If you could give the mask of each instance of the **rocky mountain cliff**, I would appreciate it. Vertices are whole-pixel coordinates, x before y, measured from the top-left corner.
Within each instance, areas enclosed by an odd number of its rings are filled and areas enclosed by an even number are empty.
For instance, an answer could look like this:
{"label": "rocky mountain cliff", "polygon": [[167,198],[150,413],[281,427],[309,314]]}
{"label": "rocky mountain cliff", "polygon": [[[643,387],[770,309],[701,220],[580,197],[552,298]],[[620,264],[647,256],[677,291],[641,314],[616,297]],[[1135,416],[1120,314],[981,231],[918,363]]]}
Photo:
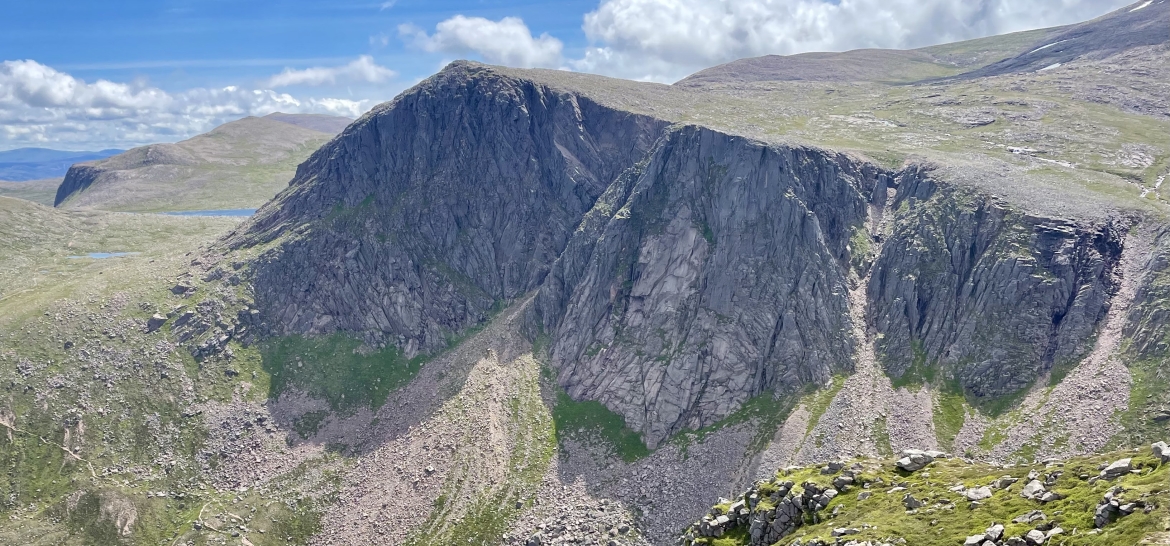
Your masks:
{"label": "rocky mountain cliff", "polygon": [[1056,363],[1067,363],[1084,355],[1117,287],[1116,269],[1129,223],[1120,217],[1102,221],[1037,217],[1012,211],[1010,205],[988,197],[943,187],[928,177],[903,177],[892,201],[893,212],[882,249],[873,261],[867,301],[878,335],[877,350],[892,377],[939,367],[960,382],[965,391],[980,397],[994,397],[1021,391]]}
{"label": "rocky mountain cliff", "polygon": [[[859,52],[732,63],[675,85],[631,82],[563,71],[519,70],[458,61],[331,137],[272,119],[248,119],[188,142],[129,151],[58,209],[0,197],[0,236],[13,250],[0,256],[0,461],[10,470],[0,490],[0,544],[516,545],[819,544],[1159,544],[1170,530],[1164,440],[1170,436],[1168,185],[1170,49],[1141,37],[1167,19],[1162,0],[1152,0],[1088,23],[904,52]],[[247,220],[75,210],[110,173],[207,173],[285,175],[279,195]],[[1076,54],[1056,67],[1015,64],[981,77],[963,76],[1005,60],[1063,52],[1045,40],[1070,30],[1089,37],[1132,31],[1140,39]],[[127,208],[162,211],[175,203],[159,196]],[[790,78],[810,66],[832,68],[818,77]],[[304,141],[269,140],[275,127]],[[308,158],[293,173],[293,150]]]}
{"label": "rocky mountain cliff", "polygon": [[552,336],[551,354],[561,382],[573,397],[597,399],[614,409],[653,446],[674,432],[705,427],[729,415],[749,398],[771,390],[791,390],[807,383],[825,384],[832,374],[850,371],[855,342],[849,333],[847,296],[851,258],[850,239],[865,226],[868,195],[888,175],[844,155],[813,148],[772,146],[688,125],[666,135],[644,161],[622,175],[594,207],[556,263],[537,299],[537,327]]}
{"label": "rocky mountain cliff", "polygon": [[366,334],[372,343],[398,344],[410,356],[444,347],[449,337],[485,321],[497,305],[538,287],[586,211],[619,173],[644,155],[667,123],[603,107],[585,97],[554,90],[536,82],[499,76],[486,67],[459,62],[392,102],[373,110],[301,165],[289,188],[275,203],[262,209],[247,229],[229,242],[236,247],[260,244],[296,232],[253,266],[257,303],[277,333],[321,334],[339,330]]}
{"label": "rocky mountain cliff", "polygon": [[[860,154],[789,142],[761,140],[725,128],[675,123],[677,116],[653,116],[646,107],[617,109],[613,97],[536,72],[509,71],[458,62],[395,100],[371,112],[301,166],[289,189],[228,241],[230,248],[270,247],[252,266],[252,287],[272,334],[316,335],[348,331],[375,346],[398,346],[408,357],[437,351],[461,332],[485,322],[499,306],[537,289],[529,320],[529,336],[548,339],[558,381],[574,399],[598,400],[617,413],[653,448],[672,435],[717,424],[757,395],[781,396],[850,372],[865,340],[856,339],[854,321],[865,320],[881,367],[896,380],[949,385],[980,406],[1025,393],[1043,375],[1073,366],[1088,353],[1120,282],[1118,268],[1126,235],[1146,212],[1131,204],[1093,211],[1059,209],[1060,197],[1042,206],[992,193],[993,184],[1029,184],[1026,171],[993,172],[972,164],[961,172],[938,168],[938,160],[907,161],[894,170]],[[864,285],[864,307],[851,310],[850,291]]]}

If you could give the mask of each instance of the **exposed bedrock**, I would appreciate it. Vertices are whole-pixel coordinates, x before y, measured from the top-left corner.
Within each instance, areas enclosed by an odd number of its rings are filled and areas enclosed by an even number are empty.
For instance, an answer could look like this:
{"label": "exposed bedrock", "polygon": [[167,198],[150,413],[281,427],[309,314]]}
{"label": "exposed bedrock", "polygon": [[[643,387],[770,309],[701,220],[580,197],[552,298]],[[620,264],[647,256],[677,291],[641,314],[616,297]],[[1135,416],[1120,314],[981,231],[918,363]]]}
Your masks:
{"label": "exposed bedrock", "polygon": [[505,77],[472,63],[455,63],[436,76],[367,114],[300,166],[290,188],[260,212],[248,227],[228,242],[235,247],[252,246],[285,236],[253,266],[257,302],[275,333],[321,334],[341,330],[400,345],[409,355],[442,347],[449,336],[482,322],[496,304],[537,288],[586,211],[619,173],[644,155],[664,128],[665,122],[605,108],[587,99],[530,82]]}
{"label": "exposed bedrock", "polygon": [[536,320],[552,339],[551,354],[560,381],[572,397],[596,399],[619,412],[653,446],[673,432],[708,425],[728,415],[750,397],[771,389],[788,389],[808,382],[823,383],[834,373],[851,369],[854,341],[850,333],[847,297],[850,237],[865,223],[868,190],[875,187],[879,172],[845,156],[812,148],[774,147],[694,126],[673,131],[642,163],[623,174],[593,208],[553,268],[537,299]]}
{"label": "exposed bedrock", "polygon": [[1118,282],[1115,273],[1127,225],[1116,220],[1075,221],[1024,215],[986,194],[955,186],[944,186],[926,176],[906,177],[898,190],[889,234],[874,264],[868,291],[869,311],[878,333],[877,351],[890,375],[939,372],[939,379],[955,379],[968,393],[978,396],[1002,396],[1025,388],[1053,365],[1072,362],[1089,350],[1099,321],[1103,318]]}
{"label": "exposed bedrock", "polygon": [[1163,226],[1152,236],[1153,242],[1151,251],[1145,259],[1142,267],[1143,277],[1138,283],[1133,305],[1129,308],[1123,333],[1124,337],[1133,341],[1129,348],[1134,357],[1151,359],[1164,359],[1170,350],[1170,307],[1166,306],[1170,299],[1170,227]]}
{"label": "exposed bedrock", "polygon": [[792,144],[769,144],[696,126],[680,126],[603,106],[581,94],[458,62],[393,101],[376,108],[301,165],[290,187],[227,241],[230,246],[265,249],[250,267],[257,304],[272,334],[319,334],[341,331],[400,346],[410,355],[443,347],[451,336],[483,322],[501,302],[540,289],[525,326],[530,336],[547,339],[558,381],[575,399],[596,399],[623,416],[654,447],[676,432],[714,424],[757,394],[790,392],[852,370],[858,344],[850,317],[848,290],[868,278],[865,316],[876,339],[877,355],[889,375],[917,374],[956,383],[974,396],[1003,396],[1027,387],[1052,366],[1074,361],[1088,350],[1118,282],[1115,271],[1129,220],[1038,218],[971,186],[935,179],[944,173],[917,165],[892,173],[854,155]]}

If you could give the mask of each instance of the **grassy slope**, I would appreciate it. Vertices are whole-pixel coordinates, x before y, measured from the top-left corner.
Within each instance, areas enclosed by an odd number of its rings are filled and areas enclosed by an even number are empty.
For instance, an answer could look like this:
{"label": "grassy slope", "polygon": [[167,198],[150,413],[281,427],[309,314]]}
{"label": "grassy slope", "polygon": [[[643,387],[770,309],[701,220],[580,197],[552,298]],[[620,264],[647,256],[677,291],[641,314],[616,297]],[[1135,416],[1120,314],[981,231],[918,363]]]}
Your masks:
{"label": "grassy slope", "polygon": [[12,182],[0,181],[0,196],[18,198],[49,206],[53,204],[57,188],[61,182],[60,178],[22,182]]}
{"label": "grassy slope", "polygon": [[1032,30],[926,47],[915,50],[929,55],[945,63],[965,70],[980,67],[1021,53],[1045,37],[1058,31],[1063,27]]}
{"label": "grassy slope", "polygon": [[71,196],[62,206],[103,210],[145,212],[257,208],[286,187],[298,164],[331,138],[331,134],[263,118],[245,118],[219,127],[212,131],[174,145],[190,156],[188,164],[157,164],[138,161],[139,149],[95,163],[112,172],[112,180],[99,181],[83,192]]}
{"label": "grassy slope", "polygon": [[[8,472],[0,487],[0,544],[159,544],[191,531],[193,522],[200,517],[211,523],[225,511],[247,514],[250,528],[269,531],[252,540],[256,544],[300,542],[319,526],[310,501],[297,501],[299,491],[329,487],[330,475],[302,469],[265,493],[253,492],[241,496],[204,487],[199,458],[206,432],[200,420],[183,415],[189,404],[205,398],[228,398],[240,392],[241,380],[202,372],[184,351],[172,346],[165,331],[146,333],[141,325],[152,313],[191,303],[168,292],[176,273],[183,270],[191,250],[237,225],[237,220],[89,212],[64,212],[14,199],[0,197],[0,237],[11,250],[0,253],[0,381],[3,385],[0,418],[13,433],[0,435],[0,466]],[[121,536],[107,515],[112,506],[115,514],[136,514],[130,537]],[[89,251],[138,251],[137,255],[102,260],[69,258]],[[157,490],[181,494],[160,499],[147,494]],[[204,544],[211,535],[194,536],[197,544]]]}

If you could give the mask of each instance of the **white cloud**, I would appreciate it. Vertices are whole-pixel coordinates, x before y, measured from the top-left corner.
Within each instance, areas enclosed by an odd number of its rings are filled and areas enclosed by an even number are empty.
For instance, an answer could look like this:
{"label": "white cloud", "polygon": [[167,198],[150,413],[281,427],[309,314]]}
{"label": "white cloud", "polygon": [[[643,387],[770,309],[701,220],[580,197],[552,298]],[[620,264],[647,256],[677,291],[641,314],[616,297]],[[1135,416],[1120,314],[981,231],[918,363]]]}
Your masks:
{"label": "white cloud", "polygon": [[582,58],[568,62],[575,69],[641,79],[673,80],[701,68],[741,58],[769,54],[789,54],[813,51],[840,51],[862,48],[912,48],[1028,29],[1080,22],[1125,4],[1127,0],[842,0],[836,3],[821,0],[604,0],[597,9],[585,15],[583,28],[592,45]]}
{"label": "white cloud", "polygon": [[69,148],[125,147],[158,142],[170,142],[199,134],[228,121],[251,115],[264,115],[278,111],[293,113],[316,113],[357,117],[372,107],[375,101],[332,98],[302,98],[269,89],[251,89],[234,86],[219,88],[197,88],[170,93],[141,81],[123,83],[100,80],[90,83],[32,60],[0,61],[0,149],[33,144],[51,145]]}
{"label": "white cloud", "polygon": [[53,108],[66,105],[87,108],[144,108],[161,106],[169,99],[164,92],[143,86],[114,83],[106,80],[99,80],[92,84],[86,84],[68,75],[30,60],[4,61],[0,68],[0,101],[17,101],[35,107]]}
{"label": "white cloud", "polygon": [[300,85],[311,86],[332,85],[340,82],[371,83],[378,83],[391,79],[396,76],[396,71],[377,65],[370,55],[362,55],[357,59],[345,65],[333,67],[314,67],[301,70],[295,70],[288,68],[267,80],[266,86],[276,88]]}
{"label": "white cloud", "polygon": [[457,15],[437,24],[434,34],[429,35],[423,30],[413,25],[400,25],[399,35],[417,47],[426,51],[456,55],[477,54],[489,63],[520,67],[557,67],[561,65],[563,42],[545,33],[535,38],[520,17],[506,17],[498,21],[493,21],[483,18]]}

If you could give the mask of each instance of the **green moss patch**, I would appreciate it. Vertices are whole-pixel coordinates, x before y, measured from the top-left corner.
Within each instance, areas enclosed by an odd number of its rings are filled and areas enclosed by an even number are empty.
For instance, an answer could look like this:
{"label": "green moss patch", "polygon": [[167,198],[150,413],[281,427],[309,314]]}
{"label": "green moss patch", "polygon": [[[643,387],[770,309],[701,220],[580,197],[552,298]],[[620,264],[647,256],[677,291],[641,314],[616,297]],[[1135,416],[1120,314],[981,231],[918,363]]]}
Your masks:
{"label": "green moss patch", "polygon": [[641,435],[628,427],[623,417],[613,412],[599,402],[589,400],[575,401],[562,390],[557,392],[557,402],[552,411],[556,434],[558,442],[577,433],[593,433],[609,446],[616,455],[628,462],[647,456],[650,452],[643,441]]}
{"label": "green moss patch", "polygon": [[713,424],[694,431],[682,432],[671,439],[685,450],[692,443],[701,443],[711,434],[727,427],[753,421],[756,427],[756,433],[748,452],[756,452],[766,447],[776,431],[790,414],[797,400],[796,396],[776,396],[772,391],[767,391],[746,401],[741,407],[725,418]]}
{"label": "green moss patch", "polygon": [[936,435],[939,445],[945,449],[950,449],[953,445],[954,439],[962,428],[967,416],[967,407],[965,397],[960,393],[949,390],[939,393],[933,405],[933,419]]}
{"label": "green moss patch", "polygon": [[407,360],[395,346],[373,351],[363,350],[361,342],[340,333],[328,336],[311,338],[299,336],[291,336],[270,340],[261,345],[263,369],[271,375],[270,397],[276,398],[291,388],[299,389],[316,398],[327,400],[333,410],[351,410],[361,407],[377,408],[383,404],[390,392],[405,384],[417,374],[425,360],[422,356]]}

